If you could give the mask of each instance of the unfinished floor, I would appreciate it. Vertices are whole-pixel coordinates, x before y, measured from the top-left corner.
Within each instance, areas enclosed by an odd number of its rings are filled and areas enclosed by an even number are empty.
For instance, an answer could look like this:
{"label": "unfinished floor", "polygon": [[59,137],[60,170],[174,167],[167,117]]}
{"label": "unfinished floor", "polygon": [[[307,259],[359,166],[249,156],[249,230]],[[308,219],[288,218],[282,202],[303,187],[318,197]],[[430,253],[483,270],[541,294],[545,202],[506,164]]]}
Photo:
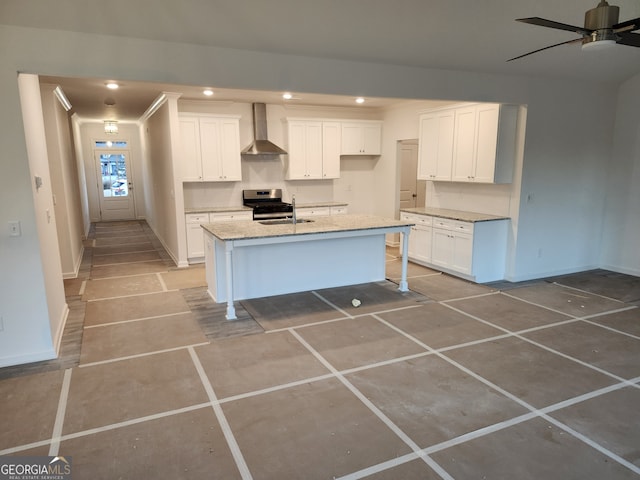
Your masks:
{"label": "unfinished floor", "polygon": [[0,455],[62,455],[72,457],[73,479],[236,479],[556,479],[639,479],[640,471],[640,283],[637,278],[601,271],[518,284],[476,285],[411,263],[408,293],[398,292],[399,262],[391,250],[386,270],[390,281],[244,301],[237,304],[238,321],[224,320],[225,305],[214,304],[206,294],[203,266],[177,270],[144,221],[97,224],[86,244],[85,259],[78,279],[64,282],[71,311],[59,360],[0,370]]}

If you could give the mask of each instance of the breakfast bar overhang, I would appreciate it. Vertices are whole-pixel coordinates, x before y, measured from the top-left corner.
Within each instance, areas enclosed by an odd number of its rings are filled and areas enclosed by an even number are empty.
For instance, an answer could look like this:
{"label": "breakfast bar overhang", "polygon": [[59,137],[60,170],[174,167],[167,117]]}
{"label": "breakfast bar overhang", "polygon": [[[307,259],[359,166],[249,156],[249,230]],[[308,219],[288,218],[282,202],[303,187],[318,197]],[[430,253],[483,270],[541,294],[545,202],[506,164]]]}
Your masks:
{"label": "breakfast bar overhang", "polygon": [[233,301],[385,280],[386,234],[400,232],[403,240],[402,271],[399,291],[407,291],[407,266],[408,236],[413,223],[369,215],[337,215],[317,217],[300,223],[244,221],[208,223],[201,225],[205,233],[205,262],[208,293],[218,303],[227,303],[226,319],[237,319]]}

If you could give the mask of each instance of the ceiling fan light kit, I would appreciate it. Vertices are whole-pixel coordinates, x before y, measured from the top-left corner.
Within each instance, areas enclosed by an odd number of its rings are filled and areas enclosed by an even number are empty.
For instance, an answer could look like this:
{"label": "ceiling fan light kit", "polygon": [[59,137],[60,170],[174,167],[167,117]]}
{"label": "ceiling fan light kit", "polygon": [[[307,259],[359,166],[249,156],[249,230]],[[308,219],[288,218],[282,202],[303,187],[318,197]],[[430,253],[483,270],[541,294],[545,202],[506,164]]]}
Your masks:
{"label": "ceiling fan light kit", "polygon": [[601,0],[598,5],[585,13],[584,27],[579,27],[537,17],[515,19],[517,21],[534,25],[573,32],[581,35],[581,37],[539,49],[513,58],[507,61],[515,60],[556,46],[580,42],[584,51],[604,50],[618,44],[640,47],[640,34],[632,33],[640,28],[640,18],[633,19],[619,23],[619,7],[610,5],[606,0]]}

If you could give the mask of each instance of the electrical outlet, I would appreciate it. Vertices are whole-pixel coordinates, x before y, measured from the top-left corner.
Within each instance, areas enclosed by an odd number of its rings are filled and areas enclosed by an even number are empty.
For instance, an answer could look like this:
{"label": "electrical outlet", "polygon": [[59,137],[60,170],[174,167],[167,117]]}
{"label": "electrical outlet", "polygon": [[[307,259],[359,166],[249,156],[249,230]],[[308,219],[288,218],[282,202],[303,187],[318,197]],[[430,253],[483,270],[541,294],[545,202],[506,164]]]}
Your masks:
{"label": "electrical outlet", "polygon": [[9,235],[14,237],[18,237],[21,236],[21,228],[20,221],[10,221],[8,222],[9,228]]}

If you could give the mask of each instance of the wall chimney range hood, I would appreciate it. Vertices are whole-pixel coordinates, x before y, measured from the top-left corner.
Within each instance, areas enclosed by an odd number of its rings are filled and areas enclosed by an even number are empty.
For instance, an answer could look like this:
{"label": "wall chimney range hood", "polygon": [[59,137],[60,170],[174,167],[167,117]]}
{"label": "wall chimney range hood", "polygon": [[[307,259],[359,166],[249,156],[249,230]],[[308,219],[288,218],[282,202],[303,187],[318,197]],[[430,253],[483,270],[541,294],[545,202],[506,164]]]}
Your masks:
{"label": "wall chimney range hood", "polygon": [[244,155],[275,155],[286,154],[287,152],[268,140],[267,127],[266,104],[262,103],[252,103],[253,117],[253,123],[254,141],[241,152]]}

